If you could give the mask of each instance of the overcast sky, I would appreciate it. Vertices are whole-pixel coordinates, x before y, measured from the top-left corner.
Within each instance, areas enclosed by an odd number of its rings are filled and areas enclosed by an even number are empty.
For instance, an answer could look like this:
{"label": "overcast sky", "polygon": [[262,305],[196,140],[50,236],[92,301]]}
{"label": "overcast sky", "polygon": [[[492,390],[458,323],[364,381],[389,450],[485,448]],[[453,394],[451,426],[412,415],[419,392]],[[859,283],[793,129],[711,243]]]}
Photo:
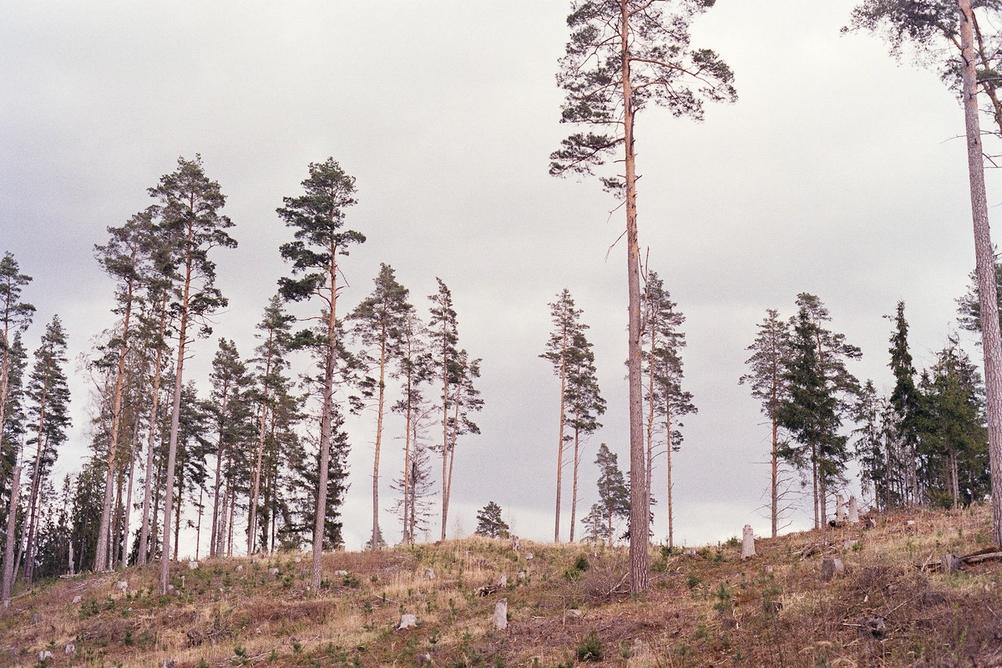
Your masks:
{"label": "overcast sky", "polygon": [[[92,259],[92,245],[148,202],[146,190],[182,156],[201,152],[207,173],[222,184],[239,249],[218,253],[219,283],[231,306],[217,317],[216,335],[235,339],[244,356],[254,348],[253,327],[284,268],[276,247],[290,236],[273,213],[284,195],[296,194],[308,163],[332,156],[357,178],[359,204],[348,219],[369,241],[344,262],[350,306],[367,293],[381,261],[392,265],[422,311],[439,275],[455,292],[462,345],[483,360],[481,435],[460,442],[449,531],[471,532],[476,508],[495,499],[521,536],[551,538],[558,385],[541,353],[549,325],[547,302],[563,287],[570,288],[590,325],[608,410],[604,427],[585,448],[580,517],[595,499],[593,453],[604,440],[627,462],[625,260],[622,246],[605,256],[624,224],[597,183],[548,177],[548,155],[568,130],[558,123],[561,96],[553,76],[566,39],[566,0],[179,2],[168,4],[105,2],[7,2],[0,25],[0,250],[10,249],[35,280],[25,296],[38,307],[31,345],[54,312],[67,323],[72,357],[84,354],[108,320],[113,288]],[[696,24],[695,44],[715,48],[735,70],[740,101],[710,109],[702,125],[648,111],[638,124],[640,241],[687,317],[686,377],[700,412],[688,421],[676,471],[676,539],[691,545],[733,535],[747,522],[765,533],[768,430],[746,388],[737,385],[756,325],[770,306],[790,315],[796,292],[814,291],[827,303],[840,330],[865,353],[855,372],[889,390],[886,314],[906,300],[917,366],[926,366],[954,328],[955,298],[964,291],[973,256],[961,109],[934,74],[896,64],[874,36],[839,34],[854,3],[722,0]],[[359,547],[369,532],[372,414],[351,421],[351,482],[345,520],[349,546]],[[88,450],[87,384],[76,372],[72,438],[59,457],[56,474],[75,471]],[[400,417],[389,417],[383,499],[400,464]],[[215,340],[197,342],[186,376],[205,386]],[[385,511],[383,531],[395,541],[398,523]],[[665,535],[663,511],[657,508],[656,536]],[[664,474],[659,470],[654,491],[663,499]]]}

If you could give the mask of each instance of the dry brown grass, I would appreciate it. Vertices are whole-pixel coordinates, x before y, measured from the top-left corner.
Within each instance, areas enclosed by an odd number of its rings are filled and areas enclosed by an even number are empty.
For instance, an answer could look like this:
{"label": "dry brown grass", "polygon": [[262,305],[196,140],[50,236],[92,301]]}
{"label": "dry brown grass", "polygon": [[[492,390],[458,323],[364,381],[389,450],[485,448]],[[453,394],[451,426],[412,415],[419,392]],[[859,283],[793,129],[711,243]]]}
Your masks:
{"label": "dry brown grass", "polygon": [[[984,507],[954,513],[918,511],[880,516],[876,529],[846,528],[796,534],[758,542],[758,557],[742,563],[736,545],[709,546],[692,557],[653,550],[654,590],[638,599],[621,593],[626,564],[624,550],[572,546],[525,545],[517,555],[503,542],[474,539],[372,553],[338,553],[326,555],[324,588],[318,593],[307,588],[309,557],[295,554],[204,562],[198,570],[176,567],[176,596],[155,595],[155,568],[48,582],[21,593],[0,620],[0,665],[36,666],[40,651],[52,651],[51,666],[238,666],[413,666],[427,654],[436,666],[574,666],[576,649],[593,633],[602,649],[602,665],[642,668],[741,664],[752,666],[1002,666],[1000,563],[983,563],[949,575],[920,568],[947,553],[965,554],[988,545],[990,516]],[[820,562],[825,554],[838,554],[846,564],[845,574],[826,584],[820,580]],[[500,633],[489,626],[494,603],[501,596],[509,600],[510,629]],[[504,574],[509,582],[504,590],[481,598],[476,591]],[[419,627],[404,632],[394,629],[404,611],[418,615]],[[118,579],[128,579],[129,591],[123,595],[113,587]],[[817,552],[803,559],[799,553],[812,544]],[[587,560],[587,569],[574,567],[580,556]],[[63,650],[71,642],[77,651],[68,657]]]}

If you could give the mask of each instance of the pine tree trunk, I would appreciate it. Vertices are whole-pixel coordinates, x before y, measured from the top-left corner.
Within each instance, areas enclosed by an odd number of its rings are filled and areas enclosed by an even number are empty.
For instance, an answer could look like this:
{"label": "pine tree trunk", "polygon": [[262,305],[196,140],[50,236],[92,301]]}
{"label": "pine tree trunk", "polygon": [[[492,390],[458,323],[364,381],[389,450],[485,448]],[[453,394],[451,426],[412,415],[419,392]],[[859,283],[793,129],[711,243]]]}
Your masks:
{"label": "pine tree trunk", "polygon": [[624,141],[625,155],[626,219],[629,329],[628,364],[630,435],[630,477],[631,489],[630,512],[630,559],[631,593],[645,592],[649,587],[649,557],[648,553],[649,531],[649,491],[646,487],[646,465],[643,439],[641,374],[639,249],[637,225],[637,205],[634,130],[635,116],[631,76],[630,29],[631,10],[629,0],[620,0],[621,15],[620,22],[621,33]]}
{"label": "pine tree trunk", "polygon": [[673,525],[673,448],[671,418],[670,410],[666,408],[666,469],[667,473],[666,494],[667,534],[667,544],[669,549],[673,548],[674,544]]}
{"label": "pine tree trunk", "polygon": [[967,139],[969,175],[976,257],[976,270],[981,321],[982,347],[984,357],[990,468],[991,472],[991,502],[993,513],[993,534],[996,545],[1002,545],[1002,348],[998,315],[997,290],[994,251],[991,240],[984,172],[983,153],[977,95],[977,76],[972,23],[973,13],[970,0],[957,0],[961,14],[960,29],[963,65],[962,70],[963,98]]}
{"label": "pine tree trunk", "polygon": [[[443,435],[442,458],[442,496],[440,540],[444,541],[447,535],[448,495],[447,469],[449,444],[448,421],[449,398],[448,365],[448,351],[444,330],[443,337],[442,381],[443,385],[442,396],[442,429]],[[446,324],[443,323],[443,331]]]}
{"label": "pine tree trunk", "polygon": [[129,457],[129,472],[126,499],[126,503],[124,508],[123,525],[123,538],[119,562],[121,566],[128,567],[129,552],[128,550],[131,519],[132,504],[135,474],[135,458],[136,446],[138,442],[140,422],[138,412],[136,410],[135,418],[135,422]]}
{"label": "pine tree trunk", "polygon": [[214,548],[216,557],[220,557],[225,556],[226,548],[226,536],[228,535],[229,491],[229,483],[227,483],[225,491],[222,498],[221,505],[219,522],[215,539],[215,544]]}
{"label": "pine tree trunk", "polygon": [[222,485],[222,463],[226,454],[225,440],[224,436],[229,394],[229,382],[227,378],[223,384],[220,411],[220,422],[217,437],[217,443],[213,490],[213,507],[210,525],[210,536],[209,559],[218,556],[216,550],[220,500],[220,493]]}
{"label": "pine tree trunk", "polygon": [[329,466],[333,427],[333,407],[334,375],[336,360],[336,310],[337,288],[337,245],[332,245],[330,252],[329,279],[330,283],[329,302],[330,306],[327,319],[325,347],[324,374],[321,421],[319,474],[313,538],[312,555],[311,585],[314,591],[318,591],[321,583],[322,556],[328,489]]}
{"label": "pine tree trunk", "polygon": [[[180,310],[180,321],[178,335],[178,347],[175,367],[173,399],[164,495],[164,513],[162,531],[162,545],[160,562],[160,594],[167,595],[169,586],[169,571],[171,555],[171,524],[174,500],[175,472],[183,382],[183,375],[189,315],[189,304],[193,267],[192,251],[190,247],[193,242],[192,224],[189,223],[187,237],[188,248],[186,252],[184,280]],[[177,499],[179,506],[182,499]]]}
{"label": "pine tree trunk", "polygon": [[195,560],[198,561],[200,554],[200,540],[201,522],[204,508],[203,505],[203,490],[200,485],[199,492],[198,511],[197,516],[196,531],[195,554]]}
{"label": "pine tree trunk", "polygon": [[405,545],[413,544],[413,537],[410,531],[410,495],[411,477],[410,473],[411,463],[411,417],[412,387],[411,371],[408,367],[405,394],[405,436],[404,461],[402,481],[403,503],[403,541]]}
{"label": "pine tree trunk", "polygon": [[[770,487],[771,497],[771,537],[776,539],[778,531],[778,505],[779,501],[778,488],[779,453],[778,452],[779,443],[778,434],[778,422],[774,410],[770,410],[771,428],[771,459],[770,463],[771,481]],[[772,405],[776,407],[777,403],[776,390],[774,384],[772,395]]]}
{"label": "pine tree trunk", "polygon": [[101,517],[100,518],[95,560],[95,572],[111,570],[112,556],[108,539],[112,505],[112,485],[115,468],[122,413],[122,399],[125,376],[125,365],[129,350],[130,323],[133,298],[133,280],[127,281],[125,309],[123,317],[122,335],[119,347],[112,402],[112,416],[106,465],[105,485]]}
{"label": "pine tree trunk", "polygon": [[5,608],[9,607],[13,586],[15,570],[14,566],[15,554],[15,537],[17,513],[20,497],[20,491],[21,465],[16,465],[13,469],[10,503],[7,515],[5,542],[3,560],[3,578],[0,587],[0,600]]}
{"label": "pine tree trunk", "polygon": [[122,522],[124,518],[123,493],[123,489],[125,476],[123,471],[120,468],[117,473],[115,495],[113,504],[112,519],[111,525],[109,528],[107,570],[111,571],[116,568],[115,558],[117,553],[116,544],[121,534]]}
{"label": "pine tree trunk", "polygon": [[555,511],[554,520],[554,543],[560,543],[560,537],[561,499],[562,495],[562,475],[564,444],[564,438],[566,419],[565,415],[566,375],[565,360],[567,352],[567,342],[568,334],[565,326],[563,331],[560,355],[561,355],[559,371],[560,392],[559,403],[558,430],[558,444],[556,462]]}
{"label": "pine tree trunk", "polygon": [[[9,376],[11,360],[9,352],[1,357],[0,362],[0,452],[2,450],[4,431],[4,426],[6,423],[6,414],[7,402],[9,391]],[[9,329],[9,325],[5,325],[0,342],[0,350],[10,350]]]}
{"label": "pine tree trunk", "polygon": [[575,538],[576,512],[578,489],[579,465],[580,454],[579,429],[575,427],[574,433],[573,471],[572,476],[572,489],[571,510],[569,536],[569,542],[574,544]]}
{"label": "pine tree trunk", "polygon": [[166,308],[166,295],[160,304],[160,319],[158,331],[158,338],[154,360],[154,371],[152,381],[151,401],[149,429],[147,443],[142,514],[137,562],[139,566],[145,566],[149,556],[149,544],[151,517],[151,497],[153,493],[152,480],[154,476],[154,454],[159,433],[159,414],[160,388],[162,377],[163,354],[160,345],[165,337],[167,317]]}
{"label": "pine tree trunk", "polygon": [[[267,408],[269,397],[267,384],[265,384],[261,409],[255,468],[253,482],[253,489],[250,500],[248,530],[248,556],[255,553],[255,536],[257,532],[257,511],[263,453],[267,423]],[[268,352],[265,362],[265,379],[270,377],[272,365],[271,345],[274,335],[273,331],[269,331],[268,340]]]}
{"label": "pine tree trunk", "polygon": [[260,483],[263,461],[263,457],[268,411],[266,403],[262,403],[254,473],[252,491],[249,504],[248,537],[247,555],[256,553],[256,536],[258,525],[258,500],[260,489]]}
{"label": "pine tree trunk", "polygon": [[233,536],[235,525],[236,488],[230,485],[230,493],[228,501],[228,514],[225,550],[226,557],[232,557],[233,549]]}
{"label": "pine tree trunk", "polygon": [[175,520],[173,528],[174,533],[173,548],[173,560],[177,562],[179,553],[179,536],[181,521],[181,512],[183,504],[183,479],[178,478],[178,485],[176,503],[174,504],[175,514]]}
{"label": "pine tree trunk", "polygon": [[37,445],[30,489],[26,546],[26,556],[24,564],[24,578],[30,585],[33,575],[34,559],[36,550],[35,539],[37,510],[39,491],[41,483],[41,457],[47,443],[46,426],[46,410],[45,393],[48,388],[44,389],[42,401],[39,408],[39,422],[37,428]]}
{"label": "pine tree trunk", "polygon": [[648,490],[652,490],[653,468],[653,454],[654,450],[653,439],[655,414],[655,398],[654,393],[655,381],[654,353],[656,345],[656,325],[652,320],[649,303],[648,305],[647,324],[651,331],[650,341],[648,383],[648,411],[646,427],[646,482]]}
{"label": "pine tree trunk", "polygon": [[375,439],[372,478],[372,520],[371,543],[372,549],[380,549],[379,540],[381,536],[379,525],[379,470],[383,427],[385,394],[386,335],[385,325],[381,334],[379,366],[379,378],[377,408],[377,421]]}

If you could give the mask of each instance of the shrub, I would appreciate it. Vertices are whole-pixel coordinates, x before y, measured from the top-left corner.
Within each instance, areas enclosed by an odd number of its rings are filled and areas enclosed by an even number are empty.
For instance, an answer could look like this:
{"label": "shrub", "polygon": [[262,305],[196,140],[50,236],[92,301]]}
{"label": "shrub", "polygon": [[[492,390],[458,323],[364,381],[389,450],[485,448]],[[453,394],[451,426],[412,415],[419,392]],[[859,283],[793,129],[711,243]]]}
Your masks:
{"label": "shrub", "polygon": [[603,652],[601,642],[594,630],[578,645],[576,652],[578,661],[599,662],[603,660]]}

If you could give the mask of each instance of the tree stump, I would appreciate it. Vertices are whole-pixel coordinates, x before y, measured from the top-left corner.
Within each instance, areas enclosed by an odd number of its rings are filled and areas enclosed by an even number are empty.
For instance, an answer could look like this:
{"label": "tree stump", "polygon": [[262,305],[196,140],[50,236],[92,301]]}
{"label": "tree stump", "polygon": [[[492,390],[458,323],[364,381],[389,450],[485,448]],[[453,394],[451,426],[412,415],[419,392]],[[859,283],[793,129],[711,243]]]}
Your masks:
{"label": "tree stump", "polygon": [[844,564],[839,557],[826,557],[822,560],[821,567],[821,579],[825,582],[829,582],[837,576],[843,574],[845,569]]}
{"label": "tree stump", "polygon": [[849,497],[848,506],[848,522],[851,524],[858,524],[860,520],[857,500],[854,495]]}
{"label": "tree stump", "polygon": [[944,573],[952,573],[960,570],[962,563],[960,559],[956,555],[950,554],[945,554],[942,558],[941,562],[942,564],[942,569]]}
{"label": "tree stump", "polygon": [[507,612],[507,599],[502,599],[496,602],[492,622],[495,628],[499,630],[506,630],[508,625]]}
{"label": "tree stump", "polygon": [[754,534],[751,525],[745,525],[743,528],[743,536],[741,558],[746,559],[756,556]]}
{"label": "tree stump", "polygon": [[402,615],[397,630],[405,630],[411,628],[417,627],[417,617],[413,614],[408,613]]}
{"label": "tree stump", "polygon": [[845,498],[840,494],[836,494],[836,522],[840,525],[846,523],[846,513]]}

